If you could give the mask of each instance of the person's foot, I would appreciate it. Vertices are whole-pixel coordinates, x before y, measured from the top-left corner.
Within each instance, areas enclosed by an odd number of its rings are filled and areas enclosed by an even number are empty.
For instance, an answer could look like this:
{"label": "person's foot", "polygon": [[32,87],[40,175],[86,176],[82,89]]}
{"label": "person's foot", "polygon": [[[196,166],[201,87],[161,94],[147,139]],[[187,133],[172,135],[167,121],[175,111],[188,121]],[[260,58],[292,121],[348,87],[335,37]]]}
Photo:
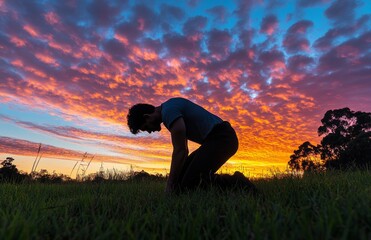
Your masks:
{"label": "person's foot", "polygon": [[235,179],[236,181],[236,186],[242,189],[248,190],[250,192],[255,195],[258,194],[258,191],[254,184],[246,177],[245,178],[244,174],[238,171],[234,171],[236,172],[232,175]]}

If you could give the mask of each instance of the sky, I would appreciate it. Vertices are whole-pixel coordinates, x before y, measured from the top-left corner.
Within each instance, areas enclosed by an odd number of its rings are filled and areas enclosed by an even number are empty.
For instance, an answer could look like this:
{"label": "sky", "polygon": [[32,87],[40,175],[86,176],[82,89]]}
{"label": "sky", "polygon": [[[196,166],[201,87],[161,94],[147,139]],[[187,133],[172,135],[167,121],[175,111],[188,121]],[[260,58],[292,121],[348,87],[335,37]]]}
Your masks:
{"label": "sky", "polygon": [[[126,116],[129,108],[136,103],[147,103],[157,106],[172,97],[188,98],[232,124],[239,138],[239,151],[222,167],[224,172],[239,170],[250,176],[261,176],[286,169],[291,154],[303,141],[320,142],[317,131],[326,110],[348,107],[355,111],[371,112],[371,2],[367,0],[255,0],[207,1],[195,0],[173,1],[147,0],[114,0],[110,1],[88,0],[47,1],[0,0],[0,161],[11,156],[20,171],[30,172],[41,142],[40,161],[37,170],[46,169],[51,172],[70,174],[76,163],[83,168],[91,160],[88,172],[97,172],[101,167],[125,171],[129,169],[142,170],[154,173],[169,173],[172,149],[170,135],[165,127],[160,133],[131,135],[126,124]],[[190,151],[195,150],[199,145],[189,142]]]}

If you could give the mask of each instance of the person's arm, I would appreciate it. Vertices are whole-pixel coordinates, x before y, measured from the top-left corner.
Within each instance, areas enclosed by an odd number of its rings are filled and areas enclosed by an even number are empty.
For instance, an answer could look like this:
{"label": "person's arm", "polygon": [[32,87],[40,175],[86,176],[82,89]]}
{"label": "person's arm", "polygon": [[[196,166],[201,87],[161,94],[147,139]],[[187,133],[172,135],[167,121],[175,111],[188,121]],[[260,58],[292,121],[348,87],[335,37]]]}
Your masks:
{"label": "person's arm", "polygon": [[188,155],[188,148],[186,136],[186,129],[184,121],[182,117],[180,117],[171,125],[170,129],[173,148],[172,158],[170,170],[169,178],[167,183],[166,192],[172,192],[179,183],[180,179],[179,178],[186,159]]}

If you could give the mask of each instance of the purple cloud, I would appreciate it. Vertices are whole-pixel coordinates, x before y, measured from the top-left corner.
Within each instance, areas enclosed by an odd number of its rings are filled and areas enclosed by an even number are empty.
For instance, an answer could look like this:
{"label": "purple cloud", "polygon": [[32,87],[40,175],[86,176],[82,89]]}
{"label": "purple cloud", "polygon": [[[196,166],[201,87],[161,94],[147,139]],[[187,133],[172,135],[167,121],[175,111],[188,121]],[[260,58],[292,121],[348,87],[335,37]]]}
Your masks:
{"label": "purple cloud", "polygon": [[262,52],[259,57],[260,60],[263,64],[263,66],[268,67],[274,68],[277,64],[280,65],[285,65],[285,58],[284,53],[278,50],[272,49],[274,50],[264,51]]}
{"label": "purple cloud", "polygon": [[186,35],[191,35],[202,32],[206,26],[207,22],[207,18],[202,16],[197,16],[189,19],[184,23],[183,28],[183,33]]}
{"label": "purple cloud", "polygon": [[325,12],[325,14],[329,19],[334,21],[335,24],[343,24],[345,25],[352,24],[354,20],[355,16],[355,9],[358,5],[359,7],[359,2],[356,0],[335,0],[331,5]]}
{"label": "purple cloud", "polygon": [[359,60],[365,57],[370,55],[371,43],[369,40],[371,39],[371,32],[366,32],[359,37],[348,40],[333,48],[328,52],[320,57],[319,62],[319,69],[323,71],[334,71],[339,70],[343,71],[347,66],[353,68],[356,66],[367,66]]}
{"label": "purple cloud", "polygon": [[325,35],[316,40],[314,44],[314,47],[321,50],[326,50],[330,49],[333,45],[335,41],[341,37],[350,37],[355,34],[356,34],[364,29],[368,29],[367,28],[370,23],[371,17],[371,15],[364,15],[358,19],[354,24],[345,26],[338,26],[327,31]]}
{"label": "purple cloud", "polygon": [[114,1],[106,2],[98,0],[94,0],[87,8],[92,20],[99,26],[109,26],[113,22],[119,17],[119,13],[122,11],[123,7],[127,7],[128,0],[118,1]]}
{"label": "purple cloud", "polygon": [[196,55],[194,54],[200,51],[200,42],[196,40],[196,41],[192,39],[185,36],[174,34],[172,35],[168,34],[164,36],[163,40],[169,52],[169,56],[178,58],[182,56],[187,56],[191,57]]}
{"label": "purple cloud", "polygon": [[303,55],[297,55],[290,57],[288,60],[288,69],[292,72],[298,73],[302,74],[306,72],[315,62],[313,58]]}
{"label": "purple cloud", "polygon": [[305,35],[308,29],[308,28],[313,26],[313,22],[306,20],[302,20],[294,24],[288,29],[286,33],[283,41],[283,45],[288,53],[296,53],[302,51],[308,51],[310,45],[309,40],[305,38],[307,37]]}
{"label": "purple cloud", "polygon": [[160,8],[161,10],[160,16],[170,21],[174,19],[178,21],[183,20],[185,16],[185,13],[181,8],[167,4],[162,4]]}
{"label": "purple cloud", "polygon": [[269,0],[271,1],[266,1],[267,7],[267,9],[272,10],[273,10],[278,7],[284,6],[285,2],[284,0]]}
{"label": "purple cloud", "polygon": [[238,19],[238,21],[236,25],[238,29],[243,30],[241,29],[245,29],[248,27],[249,21],[250,12],[256,0],[237,0],[237,8],[234,12],[236,15]]}
{"label": "purple cloud", "polygon": [[227,17],[227,9],[223,6],[216,6],[214,7],[209,9],[206,11],[214,16],[213,22],[214,21],[216,23],[224,23]]}
{"label": "purple cloud", "polygon": [[188,0],[187,2],[190,7],[196,7],[200,1],[201,0]]}
{"label": "purple cloud", "polygon": [[160,20],[158,15],[157,15],[155,11],[147,6],[143,5],[136,5],[132,8],[133,12],[132,21],[137,23],[137,27],[139,31],[144,32],[148,32],[154,30],[157,26]]}
{"label": "purple cloud", "polygon": [[268,35],[273,35],[278,25],[278,20],[276,16],[274,15],[268,15],[263,18],[261,25],[260,32],[262,32]]}
{"label": "purple cloud", "polygon": [[231,42],[232,38],[228,31],[221,31],[216,29],[209,31],[209,34],[207,44],[211,55],[216,57],[218,59],[224,58],[229,52]]}
{"label": "purple cloud", "polygon": [[287,31],[288,34],[305,34],[308,29],[308,28],[313,26],[313,22],[308,20],[301,20],[291,26]]}

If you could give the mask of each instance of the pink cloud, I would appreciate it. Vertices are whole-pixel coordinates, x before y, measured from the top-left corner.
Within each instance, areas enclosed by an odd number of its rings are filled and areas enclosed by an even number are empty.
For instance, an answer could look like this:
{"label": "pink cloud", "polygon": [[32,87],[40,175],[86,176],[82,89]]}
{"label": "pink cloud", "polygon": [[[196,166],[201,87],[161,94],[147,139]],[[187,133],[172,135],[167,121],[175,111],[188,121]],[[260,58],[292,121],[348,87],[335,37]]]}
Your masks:
{"label": "pink cloud", "polygon": [[264,17],[261,24],[260,32],[262,32],[270,36],[271,35],[275,32],[278,26],[278,20],[276,16],[274,15],[269,15],[265,17]]}
{"label": "pink cloud", "polygon": [[49,24],[53,25],[57,24],[61,22],[59,16],[54,12],[49,12],[44,15],[45,17],[45,19]]}

